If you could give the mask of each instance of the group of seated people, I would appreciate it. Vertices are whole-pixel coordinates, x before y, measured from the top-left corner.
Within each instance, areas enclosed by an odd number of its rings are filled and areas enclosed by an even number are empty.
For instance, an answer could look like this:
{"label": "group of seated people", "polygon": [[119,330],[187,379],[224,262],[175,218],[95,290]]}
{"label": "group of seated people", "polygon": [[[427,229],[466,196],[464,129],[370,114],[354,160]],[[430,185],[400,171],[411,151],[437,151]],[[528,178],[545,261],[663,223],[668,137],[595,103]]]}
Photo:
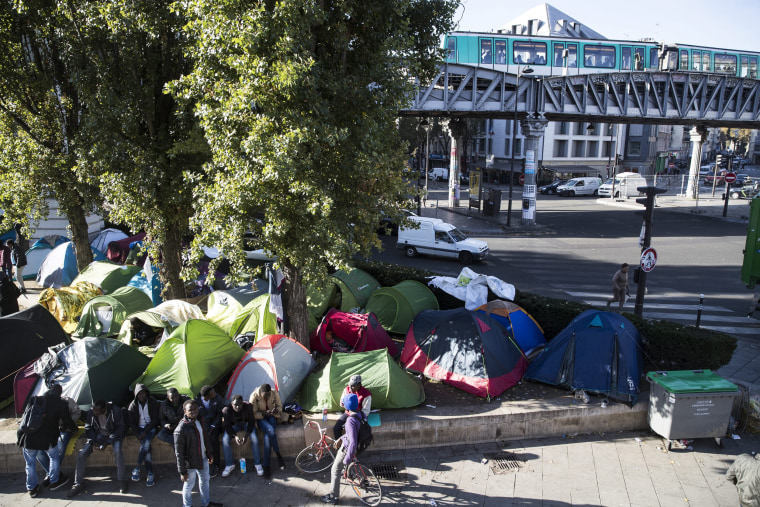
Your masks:
{"label": "group of seated people", "polygon": [[[166,400],[157,401],[143,384],[136,384],[134,392],[135,397],[126,410],[107,400],[97,400],[86,414],[84,429],[87,443],[77,452],[74,482],[67,496],[76,496],[85,490],[84,476],[87,462],[93,451],[102,451],[111,446],[115,459],[120,493],[128,493],[128,483],[122,447],[128,429],[140,441],[137,461],[131,471],[131,481],[140,481],[144,464],[146,487],[154,486],[156,480],[151,455],[152,440],[156,437],[174,448],[178,464],[190,463],[194,446],[187,446],[187,437],[197,443],[201,434],[206,449],[209,459],[200,465],[205,474],[196,470],[200,482],[220,474],[227,478],[236,468],[232,447],[245,445],[250,441],[256,475],[271,478],[270,456],[273,450],[280,470],[285,468],[285,461],[280,453],[275,428],[278,421],[290,422],[278,392],[266,383],[253,390],[248,401],[236,394],[228,404],[209,384],[203,387],[195,399],[182,395],[174,388],[167,389]],[[47,408],[45,415],[46,428],[27,434],[19,429],[19,446],[24,449],[27,477],[27,491],[35,498],[43,486],[57,489],[69,482],[70,478],[60,472],[60,463],[80,415],[78,405],[62,395],[61,385],[55,383],[44,396]],[[180,473],[184,483],[183,498],[191,498],[193,478],[187,479],[188,470],[180,467]],[[38,483],[36,467],[39,461],[47,475],[42,483]],[[224,468],[220,467],[220,436],[224,457]],[[260,447],[259,431],[263,441],[263,453]],[[204,505],[219,505],[205,499]]]}

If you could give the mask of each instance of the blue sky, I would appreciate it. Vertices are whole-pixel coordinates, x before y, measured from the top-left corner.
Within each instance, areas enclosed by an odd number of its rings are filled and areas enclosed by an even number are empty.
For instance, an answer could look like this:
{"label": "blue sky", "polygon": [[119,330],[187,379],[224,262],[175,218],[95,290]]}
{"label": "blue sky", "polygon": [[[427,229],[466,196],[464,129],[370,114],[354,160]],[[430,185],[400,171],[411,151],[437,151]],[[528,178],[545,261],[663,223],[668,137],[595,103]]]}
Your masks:
{"label": "blue sky", "polygon": [[[631,1],[611,0],[553,0],[548,3],[605,36],[612,39],[637,40],[644,37],[652,37],[656,40],[671,43],[677,42],[723,48],[760,51],[760,0],[635,0]],[[529,9],[543,3],[503,0],[461,0],[463,6],[458,9],[455,19],[460,21],[457,29],[471,31],[487,31],[499,28]]]}

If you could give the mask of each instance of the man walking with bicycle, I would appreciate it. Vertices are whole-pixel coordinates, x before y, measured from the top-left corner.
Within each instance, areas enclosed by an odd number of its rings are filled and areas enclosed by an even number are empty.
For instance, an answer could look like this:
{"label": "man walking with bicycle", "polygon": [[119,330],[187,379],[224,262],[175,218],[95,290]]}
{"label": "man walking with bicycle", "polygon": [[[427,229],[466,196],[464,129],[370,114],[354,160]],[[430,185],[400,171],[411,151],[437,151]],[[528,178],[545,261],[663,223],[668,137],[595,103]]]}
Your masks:
{"label": "man walking with bicycle", "polygon": [[340,483],[344,467],[348,465],[355,458],[357,450],[359,428],[361,424],[361,416],[359,410],[359,402],[356,393],[345,394],[342,400],[342,404],[350,414],[345,423],[345,434],[339,437],[336,434],[336,445],[341,445],[336,455],[331,471],[331,493],[321,497],[322,502],[326,504],[337,504],[340,490]]}

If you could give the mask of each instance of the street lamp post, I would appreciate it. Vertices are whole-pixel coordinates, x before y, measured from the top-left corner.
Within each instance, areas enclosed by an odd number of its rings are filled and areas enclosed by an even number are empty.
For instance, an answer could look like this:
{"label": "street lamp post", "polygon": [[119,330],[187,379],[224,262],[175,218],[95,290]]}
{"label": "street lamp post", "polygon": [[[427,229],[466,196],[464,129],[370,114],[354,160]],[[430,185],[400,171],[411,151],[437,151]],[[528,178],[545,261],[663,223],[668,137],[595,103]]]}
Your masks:
{"label": "street lamp post", "polygon": [[519,63],[516,77],[515,100],[513,111],[513,119],[511,137],[511,143],[510,147],[511,151],[510,174],[508,202],[508,209],[506,226],[511,227],[511,217],[513,194],[513,187],[514,185],[513,174],[515,158],[515,134],[517,127],[517,112],[519,89],[519,82],[521,74],[528,74],[532,73],[533,69],[529,67],[524,68],[521,73]]}
{"label": "street lamp post", "polygon": [[425,201],[428,193],[428,168],[429,162],[429,133],[431,126],[426,118],[420,122],[420,126],[421,126],[425,129],[426,133],[425,155],[424,164],[425,180],[423,201]]}

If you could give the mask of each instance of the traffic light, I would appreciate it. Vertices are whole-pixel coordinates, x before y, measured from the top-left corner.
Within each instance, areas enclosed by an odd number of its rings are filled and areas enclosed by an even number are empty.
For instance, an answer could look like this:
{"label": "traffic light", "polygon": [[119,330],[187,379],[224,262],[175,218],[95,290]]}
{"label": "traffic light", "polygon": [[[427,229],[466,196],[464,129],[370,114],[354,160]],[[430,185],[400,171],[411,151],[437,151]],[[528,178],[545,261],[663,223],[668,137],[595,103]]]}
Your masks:
{"label": "traffic light", "polygon": [[[645,206],[645,210],[642,215],[646,224],[651,223],[654,204],[654,197],[658,194],[664,193],[668,190],[650,186],[645,187],[637,187],[638,192],[646,194],[644,198],[636,198],[636,202]],[[640,212],[636,213],[640,215]]]}
{"label": "traffic light", "polygon": [[722,154],[718,154],[716,157],[716,165],[718,168],[722,167],[723,161],[723,156]]}

